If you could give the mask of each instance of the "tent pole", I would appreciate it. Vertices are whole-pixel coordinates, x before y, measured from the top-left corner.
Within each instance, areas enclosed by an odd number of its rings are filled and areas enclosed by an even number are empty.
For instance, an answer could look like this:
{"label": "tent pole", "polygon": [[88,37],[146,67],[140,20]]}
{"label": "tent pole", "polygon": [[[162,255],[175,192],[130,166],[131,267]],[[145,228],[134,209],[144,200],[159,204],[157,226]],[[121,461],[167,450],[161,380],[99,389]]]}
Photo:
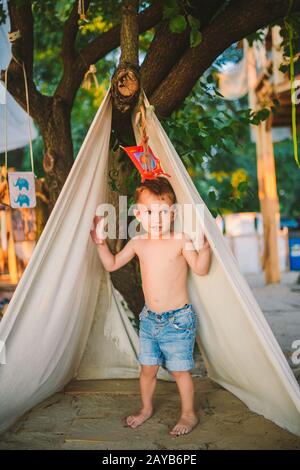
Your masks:
{"label": "tent pole", "polygon": [[[266,284],[280,282],[280,272],[277,237],[279,217],[280,218],[278,197],[276,183],[276,176],[274,154],[272,139],[272,124],[270,119],[267,121],[263,121],[257,126],[252,126],[252,129],[256,136],[257,173],[258,185],[258,193],[263,223],[263,235],[264,239],[263,246],[262,267],[264,271]],[[244,40],[244,49],[247,59],[248,95],[250,108],[256,112],[259,108],[259,98],[256,88],[258,81],[255,56],[254,55],[253,47],[249,47],[246,40]]]}

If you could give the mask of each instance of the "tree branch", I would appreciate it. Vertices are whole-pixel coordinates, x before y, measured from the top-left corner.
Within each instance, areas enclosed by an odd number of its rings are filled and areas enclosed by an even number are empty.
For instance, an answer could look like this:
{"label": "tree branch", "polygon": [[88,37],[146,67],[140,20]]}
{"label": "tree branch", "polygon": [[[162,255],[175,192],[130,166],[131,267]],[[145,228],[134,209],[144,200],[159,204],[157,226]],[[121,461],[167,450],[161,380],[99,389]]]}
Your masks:
{"label": "tree branch", "polygon": [[[120,44],[120,37],[121,25],[118,25],[103,33],[82,49],[77,58],[73,63],[71,71],[65,71],[54,95],[59,95],[68,102],[70,106],[71,106],[77,91],[83,79],[85,73],[91,64],[95,63],[107,54],[118,47]],[[159,22],[162,17],[162,5],[160,1],[156,0],[153,4],[138,15],[139,34],[144,32]]]}
{"label": "tree branch", "polygon": [[158,27],[145,58],[141,66],[141,82],[146,94],[150,95],[157,87],[167,75],[171,68],[173,67],[189,45],[189,32],[188,28],[182,33],[172,33],[169,28],[168,21],[163,21]]}
{"label": "tree branch", "polygon": [[[120,45],[120,37],[121,25],[117,25],[108,31],[102,34],[89,44],[82,50],[78,59],[80,61],[84,61],[84,67],[91,64],[95,63],[102,58],[108,53]],[[151,6],[141,12],[138,17],[139,34],[143,33],[158,23],[162,17],[162,3],[160,0],[156,0]]]}
{"label": "tree branch", "polygon": [[11,24],[11,32],[19,30],[21,34],[22,38],[18,39],[20,46],[20,53],[25,65],[28,79],[32,79],[33,69],[33,51],[34,47],[33,28],[32,3],[30,0],[26,0],[20,4],[16,0],[11,0],[8,4],[10,20]]}
{"label": "tree branch", "polygon": [[[61,54],[64,65],[64,67],[68,66],[76,57],[75,42],[79,27],[78,26],[78,21],[79,17],[78,12],[78,0],[75,0],[72,10],[68,19],[65,23],[63,30],[62,47],[62,52]],[[90,0],[84,0],[85,12],[89,9]]]}
{"label": "tree branch", "polygon": [[139,34],[138,18],[139,0],[123,0],[122,5],[121,36],[120,35],[121,49],[121,54],[118,67],[115,71],[111,80],[111,94],[113,99],[114,109],[124,113],[130,112],[136,101],[139,95],[140,89],[139,58]]}
{"label": "tree branch", "polygon": [[[21,38],[16,40],[12,45],[12,52],[20,62],[24,61],[28,85],[28,90],[30,105],[30,115],[39,122],[40,112],[43,108],[45,119],[49,110],[49,101],[51,98],[43,95],[38,91],[33,81],[33,50],[34,46],[33,29],[34,24],[31,6],[32,1],[26,0],[19,5],[17,1],[12,0],[8,3],[11,28],[11,32],[19,30],[21,34]],[[7,85],[8,90],[24,110],[27,111],[24,77],[22,67],[12,58],[8,66]],[[4,70],[1,70],[0,77],[4,82]]]}
{"label": "tree branch", "polygon": [[[171,32],[169,26],[169,21],[165,19],[158,27],[154,38],[150,46],[141,68],[141,77],[144,90],[149,97],[168,74],[171,69],[178,61],[188,47],[190,30],[189,26],[180,34]],[[204,0],[200,3],[196,0],[189,2],[184,11],[185,15],[190,14],[195,17],[200,21],[201,31],[207,26],[213,17],[220,9],[224,4],[224,0]]]}
{"label": "tree branch", "polygon": [[139,67],[139,49],[138,40],[139,28],[137,18],[138,20],[138,14],[139,0],[123,0],[122,9],[122,14],[121,33],[120,42],[121,48],[120,65],[127,63]]}
{"label": "tree branch", "polygon": [[[196,82],[203,73],[222,52],[232,44],[276,20],[283,18],[287,13],[289,4],[288,0],[282,1],[261,0],[259,3],[257,0],[235,0],[230,3],[225,11],[216,17],[216,19],[206,26],[202,32],[203,36],[202,42],[196,47],[188,47],[186,51],[167,76],[150,97],[149,100],[155,107],[157,114],[163,116],[168,116],[176,109],[189,94]],[[294,0],[292,12],[300,11],[300,0]]]}

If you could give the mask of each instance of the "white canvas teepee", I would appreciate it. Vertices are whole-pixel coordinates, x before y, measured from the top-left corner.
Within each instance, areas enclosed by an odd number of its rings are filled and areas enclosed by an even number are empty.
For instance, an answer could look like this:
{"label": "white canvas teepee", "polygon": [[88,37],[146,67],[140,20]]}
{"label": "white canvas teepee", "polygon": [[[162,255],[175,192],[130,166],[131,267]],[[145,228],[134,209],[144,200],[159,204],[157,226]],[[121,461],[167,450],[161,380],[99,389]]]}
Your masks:
{"label": "white canvas teepee", "polygon": [[[62,388],[74,377],[78,379],[133,378],[139,376],[138,351],[138,336],[117,297],[108,273],[103,269],[95,247],[90,237],[90,229],[97,206],[107,200],[107,168],[112,108],[109,88],[94,119],[53,210],[0,324],[0,339],[6,345],[6,364],[0,365],[0,430],[6,429],[14,420],[40,401]],[[203,202],[178,155],[144,96],[148,110],[146,115],[150,146],[161,161],[164,171],[169,174],[179,203],[191,203],[193,210],[192,218],[202,227],[213,249],[212,263],[209,275],[200,277],[189,271],[188,290],[199,320],[197,335],[197,342],[203,354],[209,377],[231,391],[251,409],[300,436],[300,390],[292,372],[247,283],[239,271],[237,263],[208,209],[204,206],[204,218],[197,205]],[[160,368],[158,377],[167,380],[174,380],[167,370]],[[133,116],[133,125],[138,143],[140,139]]]}

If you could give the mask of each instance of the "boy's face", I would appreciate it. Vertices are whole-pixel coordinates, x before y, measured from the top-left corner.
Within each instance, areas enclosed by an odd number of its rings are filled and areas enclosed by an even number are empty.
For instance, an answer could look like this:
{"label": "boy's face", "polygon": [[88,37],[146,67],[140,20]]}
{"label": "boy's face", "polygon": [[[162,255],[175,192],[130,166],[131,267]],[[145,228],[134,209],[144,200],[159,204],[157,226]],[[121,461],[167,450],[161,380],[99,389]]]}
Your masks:
{"label": "boy's face", "polygon": [[172,222],[175,218],[174,208],[172,208],[172,203],[170,199],[167,195],[157,196],[147,189],[142,191],[142,192],[137,203],[137,209],[134,209],[134,215],[141,223],[146,232],[154,238],[157,238],[163,234],[170,232],[170,227]]}

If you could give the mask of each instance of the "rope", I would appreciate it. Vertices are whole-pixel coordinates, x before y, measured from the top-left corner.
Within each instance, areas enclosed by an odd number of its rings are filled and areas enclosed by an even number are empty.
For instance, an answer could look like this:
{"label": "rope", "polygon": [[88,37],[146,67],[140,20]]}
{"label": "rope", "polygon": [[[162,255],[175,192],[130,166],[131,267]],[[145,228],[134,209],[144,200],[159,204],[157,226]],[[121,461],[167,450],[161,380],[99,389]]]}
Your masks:
{"label": "rope", "polygon": [[25,66],[23,61],[23,71],[25,87],[26,98],[26,102],[28,118],[28,128],[29,136],[30,154],[32,171],[34,174],[34,166],[33,155],[32,142],[31,125],[30,114],[29,103],[28,86],[26,72]]}
{"label": "rope", "polygon": [[290,72],[291,94],[292,116],[292,133],[293,143],[294,157],[297,165],[300,169],[300,165],[298,153],[297,132],[296,124],[297,126],[296,117],[296,105],[295,101],[296,97],[295,82],[294,59],[293,46],[293,28],[288,22],[288,16],[290,12],[293,5],[293,0],[289,0],[289,6],[287,14],[284,20],[285,26],[287,30],[288,34],[289,42],[289,50],[290,58],[289,62]]}
{"label": "rope", "polygon": [[89,90],[91,88],[92,84],[92,80],[94,80],[94,83],[97,90],[99,87],[99,83],[97,79],[96,72],[97,70],[95,64],[91,64],[88,70],[85,74],[82,83],[82,88]]}
{"label": "rope", "polygon": [[147,134],[146,118],[145,113],[145,107],[143,103],[141,103],[140,106],[140,123],[139,125],[140,129],[140,133],[142,137],[140,146],[141,145],[142,145],[144,149],[144,156],[146,160],[146,163],[147,171],[151,171],[152,167],[151,166],[151,155],[148,149],[148,142],[149,138]]}
{"label": "rope", "polygon": [[[31,125],[30,118],[30,111],[29,102],[28,85],[26,71],[25,67],[24,62],[20,63],[14,56],[12,56],[15,61],[21,66],[22,66],[24,79],[25,90],[26,102],[26,106],[28,118],[28,129],[29,137],[30,155],[32,171],[34,174],[34,165],[32,143]],[[7,127],[7,89],[8,75],[8,71],[9,65],[5,71],[5,127],[4,125],[5,133],[5,160],[6,176],[6,180],[8,177],[7,175],[8,171],[8,160]],[[21,32],[18,31],[14,32],[8,33],[8,39],[12,42],[21,37],[20,33]]]}
{"label": "rope", "polygon": [[297,135],[296,120],[296,115],[295,92],[296,94],[295,85],[295,74],[294,70],[293,49],[292,41],[293,39],[293,28],[288,25],[289,40],[290,60],[290,69],[291,91],[292,114],[292,133],[293,141],[294,155],[297,166],[300,168],[300,165],[298,153]]}
{"label": "rope", "polygon": [[84,0],[79,0],[78,3],[78,14],[80,17],[80,19],[85,21],[88,22],[85,11],[85,7]]}

